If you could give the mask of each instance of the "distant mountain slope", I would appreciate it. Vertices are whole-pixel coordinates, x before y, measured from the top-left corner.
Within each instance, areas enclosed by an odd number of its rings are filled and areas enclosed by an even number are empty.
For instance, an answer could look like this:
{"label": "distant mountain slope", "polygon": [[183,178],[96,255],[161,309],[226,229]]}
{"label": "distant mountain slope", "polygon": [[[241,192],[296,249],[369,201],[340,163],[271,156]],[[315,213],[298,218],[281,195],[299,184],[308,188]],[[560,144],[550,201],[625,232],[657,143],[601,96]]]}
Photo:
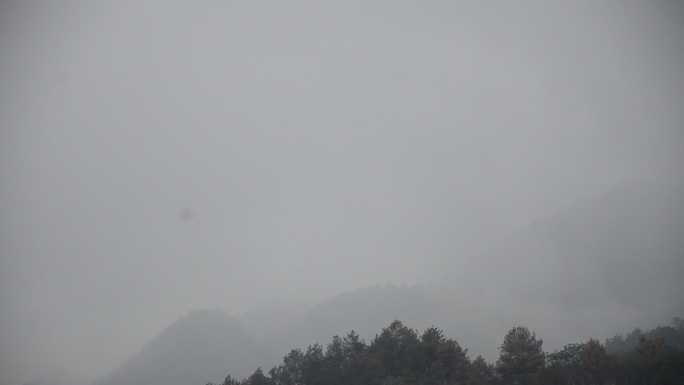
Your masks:
{"label": "distant mountain slope", "polygon": [[140,353],[130,359],[126,363],[109,375],[96,381],[93,385],[175,385],[204,384],[210,381],[221,384],[227,373],[239,377],[246,377],[255,370],[257,366],[274,361],[267,352],[259,346],[258,342],[246,332],[238,322],[221,311],[197,310],[182,317],[145,346]]}
{"label": "distant mountain slope", "polygon": [[235,317],[246,330],[257,339],[262,339],[267,336],[270,336],[274,330],[279,330],[283,325],[288,323],[305,313],[315,304],[313,303],[283,300],[271,300],[260,305],[245,313],[238,315]]}
{"label": "distant mountain slope", "polygon": [[[684,214],[684,188],[680,186],[639,181],[625,185],[594,199],[579,203],[555,215],[538,221],[516,235],[474,258],[454,257],[453,262],[444,266],[445,278],[423,286],[389,286],[368,288],[342,294],[316,305],[297,318],[287,310],[286,317],[277,318],[278,308],[262,309],[242,317],[258,333],[258,325],[281,326],[272,331],[261,331],[259,342],[251,337],[237,321],[221,312],[193,311],[169,327],[117,371],[98,381],[94,385],[153,385],[200,384],[211,381],[220,383],[227,373],[239,379],[248,376],[259,365],[268,370],[293,348],[304,348],[313,343],[328,344],[334,335],[343,336],[353,329],[368,341],[380,330],[396,319],[420,332],[433,325],[443,329],[447,337],[456,339],[472,358],[481,353],[490,362],[494,362],[506,332],[515,326],[526,325],[544,340],[544,350],[551,352],[571,342],[584,342],[590,337],[604,339],[613,336],[616,330],[629,330],[636,326],[650,328],[684,314]],[[275,318],[263,323],[255,319],[260,314]]]}
{"label": "distant mountain slope", "polygon": [[[581,299],[582,304],[600,302],[605,298],[596,294],[604,294],[621,303],[633,303],[646,299],[652,300],[653,289],[662,290],[668,283],[681,288],[684,283],[678,279],[684,265],[684,189],[667,189],[660,185],[633,182],[595,199],[575,205],[552,217],[541,220],[508,241],[501,244],[479,257],[481,269],[478,273],[480,278],[487,278],[500,284],[489,288],[514,288],[516,293],[528,298],[543,298],[553,301],[562,301],[572,308],[572,300]],[[673,294],[663,291],[658,293],[667,296]],[[675,297],[670,297],[667,302],[672,304]]]}
{"label": "distant mountain slope", "polygon": [[434,324],[471,351],[471,355],[483,354],[489,361],[495,361],[504,334],[515,325],[527,325],[545,340],[545,350],[553,351],[570,342],[581,342],[589,337],[608,338],[617,330],[629,329],[637,325],[654,326],[684,312],[684,229],[684,190],[681,185],[634,181],[594,199],[579,203],[555,215],[538,221],[508,240],[473,258],[456,257],[444,269],[446,278],[430,285],[411,287],[386,286],[347,293],[320,304],[269,338],[280,353],[294,347],[302,348],[314,342],[327,343],[334,334],[342,335],[353,329],[366,339],[396,318],[409,326],[421,329]]}
{"label": "distant mountain slope", "polygon": [[480,324],[493,330],[501,330],[506,322],[522,323],[533,327],[552,347],[582,337],[609,337],[612,331],[629,329],[639,325],[651,327],[684,313],[684,197],[682,185],[674,182],[638,180],[621,186],[601,196],[572,206],[554,216],[540,220],[510,239],[497,245],[473,260],[463,262],[471,271],[461,278],[472,292],[483,320]]}
{"label": "distant mountain slope", "polygon": [[273,350],[283,355],[293,348],[306,348],[309,344],[318,343],[325,345],[336,335],[343,336],[352,330],[356,332],[363,338],[369,340],[384,327],[388,326],[393,320],[398,319],[412,327],[421,327],[435,308],[431,306],[432,296],[427,286],[416,286],[412,287],[387,285],[389,286],[367,288],[345,293],[319,304],[300,317],[287,324],[281,329],[268,336],[268,340],[273,344]]}

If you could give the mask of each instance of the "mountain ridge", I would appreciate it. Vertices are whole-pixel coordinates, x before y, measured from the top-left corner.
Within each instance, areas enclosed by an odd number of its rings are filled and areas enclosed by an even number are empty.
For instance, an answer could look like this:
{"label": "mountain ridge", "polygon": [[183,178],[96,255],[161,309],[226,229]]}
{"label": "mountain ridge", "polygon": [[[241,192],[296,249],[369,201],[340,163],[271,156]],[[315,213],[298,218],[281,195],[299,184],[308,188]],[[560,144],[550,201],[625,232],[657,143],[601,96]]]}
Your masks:
{"label": "mountain ridge", "polygon": [[[267,323],[281,326],[261,333],[262,338],[253,338],[240,324],[239,319],[222,314],[205,323],[182,322],[190,329],[208,325],[221,332],[216,335],[198,334],[197,339],[228,357],[235,352],[220,349],[218,345],[237,346],[256,346],[269,353],[253,355],[261,360],[243,360],[237,367],[226,364],[220,369],[206,369],[207,376],[196,381],[217,381],[229,373],[235,378],[244,378],[259,366],[267,370],[292,349],[303,349],[314,343],[325,344],[335,335],[342,336],[353,330],[367,340],[396,318],[420,330],[436,324],[468,350],[471,357],[482,354],[489,362],[495,362],[503,335],[513,326],[526,325],[545,340],[544,349],[551,352],[570,342],[582,342],[590,337],[604,339],[612,336],[618,330],[654,326],[684,313],[684,306],[676,298],[684,298],[684,284],[678,280],[684,270],[684,236],[684,190],[680,184],[664,188],[655,183],[636,182],[621,186],[602,195],[573,205],[555,214],[537,221],[515,235],[495,245],[474,259],[458,258],[444,268],[449,278],[415,286],[395,285],[378,286],[346,292],[319,303],[298,316],[289,315],[280,322]],[[132,382],[98,381],[94,385],[137,385]],[[167,342],[151,341],[142,351],[153,350]],[[182,327],[168,327],[158,338],[173,334]],[[150,385],[162,382],[143,382]]]}
{"label": "mountain ridge", "polygon": [[246,376],[257,367],[250,367],[261,362],[267,363],[272,361],[267,349],[262,348],[256,339],[247,333],[238,321],[221,310],[212,310],[200,309],[189,312],[167,327],[155,338],[143,346],[140,352],[132,357],[111,373],[95,381],[93,385],[173,385],[222,381],[228,373],[238,376]]}

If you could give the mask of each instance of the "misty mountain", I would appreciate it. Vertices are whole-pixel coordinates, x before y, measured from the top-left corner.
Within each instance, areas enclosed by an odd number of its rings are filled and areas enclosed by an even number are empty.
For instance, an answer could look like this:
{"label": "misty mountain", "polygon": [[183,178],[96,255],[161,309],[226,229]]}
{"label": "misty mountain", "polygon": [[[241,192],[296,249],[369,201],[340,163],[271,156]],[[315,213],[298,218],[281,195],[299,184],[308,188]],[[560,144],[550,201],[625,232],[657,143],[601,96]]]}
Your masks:
{"label": "misty mountain", "polygon": [[[297,315],[306,305],[273,301],[235,319],[219,311],[195,311],[185,316],[169,327],[114,373],[98,381],[94,385],[168,384],[219,382],[228,374],[236,378],[245,378],[259,366],[268,370],[293,348],[304,349],[314,343],[327,344],[334,335],[343,336],[353,330],[368,342],[380,330],[396,319],[421,331],[435,324],[467,350],[471,358],[481,354],[490,362],[494,362],[506,331],[517,325],[527,326],[544,340],[544,351],[551,352],[570,342],[583,342],[590,337],[604,339],[613,336],[616,330],[628,330],[636,326],[653,327],[683,313],[684,284],[680,279],[684,264],[684,236],[684,191],[681,187],[637,181],[619,187],[593,199],[578,203],[552,216],[540,220],[471,260],[456,257],[444,266],[445,275],[426,285],[406,286],[385,285],[347,292],[322,302]],[[241,323],[249,324],[250,334]]]}
{"label": "misty mountain", "polygon": [[234,376],[246,376],[255,370],[257,366],[274,361],[251,335],[233,318],[221,311],[197,310],[187,314],[161,332],[157,337],[144,346],[140,353],[132,357],[123,365],[112,373],[96,381],[93,385],[174,385],[203,384],[210,381],[221,383],[228,373]]}
{"label": "misty mountain", "polygon": [[431,326],[430,322],[439,306],[434,305],[435,293],[427,286],[401,286],[387,285],[362,289],[351,292],[347,292],[318,304],[307,312],[268,335],[267,340],[271,342],[272,349],[282,355],[294,348],[305,349],[308,345],[316,343],[327,343],[334,335],[343,336],[353,330],[368,342],[375,333],[397,319],[418,327]]}
{"label": "misty mountain", "polygon": [[248,312],[235,316],[236,320],[253,336],[258,339],[263,339],[268,336],[274,330],[278,330],[295,319],[306,313],[313,305],[307,302],[298,301],[276,300],[272,300],[261,304]]}
{"label": "misty mountain", "polygon": [[[603,334],[611,329],[647,325],[654,326],[684,312],[684,283],[681,279],[684,268],[684,188],[678,184],[640,180],[622,185],[603,195],[572,206],[554,216],[537,221],[522,232],[482,254],[472,265],[480,267],[470,275],[461,277],[465,285],[473,289],[480,307],[494,318],[506,319],[520,323],[539,323],[539,330],[560,337]],[[568,335],[560,336],[557,331],[560,324]]]}
{"label": "misty mountain", "polygon": [[389,285],[366,288],[342,294],[321,303],[275,332],[268,337],[273,350],[282,356],[294,348],[304,349],[314,343],[327,344],[335,335],[344,336],[353,331],[368,342],[374,338],[377,332],[395,320],[400,320],[420,332],[432,326],[437,326],[443,329],[446,335],[456,339],[464,347],[472,351],[472,356],[488,353],[491,360],[503,334],[496,337],[496,341],[488,345],[481,341],[488,341],[491,331],[478,326],[476,305],[456,296],[446,288],[437,284],[427,284],[412,286],[401,286]]}
{"label": "misty mountain", "polygon": [[490,288],[515,288],[515,296],[531,299],[542,299],[562,304],[570,309],[576,306],[585,306],[604,301],[606,295],[622,304],[644,304],[645,299],[651,300],[655,290],[668,305],[673,303],[675,293],[664,289],[669,284],[676,284],[669,289],[682,289],[678,277],[684,264],[682,251],[684,228],[684,190],[665,189],[645,183],[634,182],[620,187],[605,195],[569,208],[555,216],[538,221],[516,237],[500,244],[480,257],[482,268],[479,272],[483,281],[492,280],[500,284]]}
{"label": "misty mountain", "polygon": [[618,187],[602,195],[576,204],[552,216],[542,219],[470,260],[457,256],[444,267],[445,275],[430,284],[410,287],[390,286],[369,288],[343,294],[320,304],[274,333],[268,339],[280,355],[293,347],[302,348],[316,342],[323,343],[335,335],[344,335],[353,329],[366,339],[396,318],[422,330],[432,325],[439,325],[474,355],[481,354],[491,361],[496,359],[498,348],[507,330],[516,325],[527,325],[545,339],[545,350],[552,351],[571,341],[581,342],[590,336],[603,339],[611,336],[614,331],[642,325],[654,326],[684,312],[684,283],[680,280],[684,269],[684,190],[681,185],[639,180]]}
{"label": "misty mountain", "polygon": [[512,325],[523,324],[535,329],[541,337],[547,334],[546,345],[558,349],[562,343],[587,336],[606,339],[612,330],[629,329],[639,325],[657,326],[684,312],[684,283],[681,279],[684,268],[684,187],[680,184],[651,180],[633,180],[597,197],[573,205],[555,215],[537,221],[523,231],[491,248],[465,264],[479,267],[470,271],[458,271],[458,262],[449,267],[452,273],[446,287],[456,295],[469,297],[469,302],[476,304],[476,325],[487,330],[502,332]]}

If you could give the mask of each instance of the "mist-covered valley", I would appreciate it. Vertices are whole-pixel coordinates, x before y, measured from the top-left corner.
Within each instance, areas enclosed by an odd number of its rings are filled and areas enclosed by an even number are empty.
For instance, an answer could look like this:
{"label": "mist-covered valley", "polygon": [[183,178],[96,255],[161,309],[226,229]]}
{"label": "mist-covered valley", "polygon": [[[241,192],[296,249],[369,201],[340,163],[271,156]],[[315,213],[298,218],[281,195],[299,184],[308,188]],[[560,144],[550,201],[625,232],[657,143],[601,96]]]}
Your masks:
{"label": "mist-covered valley", "polygon": [[228,373],[240,381],[260,367],[267,373],[290,352],[355,331],[369,346],[395,319],[420,333],[435,325],[467,351],[468,359],[496,363],[505,334],[518,325],[535,332],[549,355],[569,344],[606,339],[635,329],[652,330],[684,315],[684,128],[684,101],[682,6],[676,2],[579,4],[574,2],[551,4],[296,2],[284,4],[227,2],[63,3],[7,1],[0,4],[0,208],[0,384],[155,385],[222,383]]}

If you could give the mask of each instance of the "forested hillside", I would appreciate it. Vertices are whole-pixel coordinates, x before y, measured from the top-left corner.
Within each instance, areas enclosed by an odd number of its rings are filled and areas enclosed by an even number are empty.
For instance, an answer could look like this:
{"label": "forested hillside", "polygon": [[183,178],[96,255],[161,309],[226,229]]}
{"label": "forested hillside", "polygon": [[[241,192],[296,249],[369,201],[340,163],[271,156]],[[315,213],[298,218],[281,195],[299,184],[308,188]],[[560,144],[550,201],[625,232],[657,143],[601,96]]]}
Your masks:
{"label": "forested hillside", "polygon": [[562,349],[549,354],[544,351],[542,338],[522,325],[509,330],[499,348],[499,356],[496,362],[487,362],[482,356],[470,357],[467,348],[461,346],[456,340],[446,337],[441,329],[431,326],[421,333],[396,320],[382,330],[367,344],[354,330],[343,337],[335,336],[326,347],[319,344],[310,345],[306,350],[294,349],[283,358],[282,363],[266,371],[260,368],[242,381],[228,375],[222,385],[330,385],[363,384],[374,385],[463,384],[478,385],[539,384],[574,385],[611,384],[621,385],[662,384],[684,384],[684,352],[679,344],[684,336],[684,328],[680,319],[675,318],[669,327],[660,327],[642,334],[636,347],[618,352],[612,352],[606,349],[616,343],[617,336],[603,343],[590,337],[586,342],[568,344]]}

